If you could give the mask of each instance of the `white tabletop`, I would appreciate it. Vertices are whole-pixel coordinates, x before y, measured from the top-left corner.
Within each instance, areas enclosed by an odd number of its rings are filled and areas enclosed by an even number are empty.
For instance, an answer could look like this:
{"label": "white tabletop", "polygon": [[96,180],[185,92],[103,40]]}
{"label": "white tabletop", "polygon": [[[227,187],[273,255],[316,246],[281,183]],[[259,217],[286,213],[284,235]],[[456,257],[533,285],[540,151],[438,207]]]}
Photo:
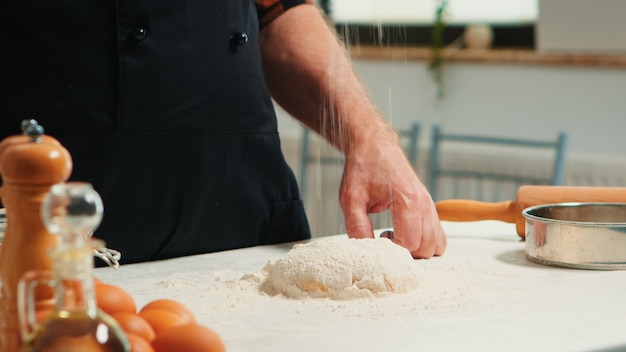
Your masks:
{"label": "white tabletop", "polygon": [[154,262],[122,266],[119,270],[100,268],[95,273],[103,281],[121,286],[128,290],[140,306],[153,299],[166,298],[178,300],[193,309],[199,322],[217,331],[223,337],[229,352],[386,351],[475,351],[611,351],[626,350],[626,271],[594,271],[558,268],[538,265],[527,261],[524,252],[524,243],[519,240],[513,225],[495,221],[481,221],[469,223],[444,222],[449,244],[445,256],[414,262],[424,269],[422,286],[409,293],[376,298],[345,301],[322,299],[297,300],[265,295],[259,292],[255,278],[262,278],[262,269],[269,260],[275,260],[290,249],[291,245],[263,246]]}

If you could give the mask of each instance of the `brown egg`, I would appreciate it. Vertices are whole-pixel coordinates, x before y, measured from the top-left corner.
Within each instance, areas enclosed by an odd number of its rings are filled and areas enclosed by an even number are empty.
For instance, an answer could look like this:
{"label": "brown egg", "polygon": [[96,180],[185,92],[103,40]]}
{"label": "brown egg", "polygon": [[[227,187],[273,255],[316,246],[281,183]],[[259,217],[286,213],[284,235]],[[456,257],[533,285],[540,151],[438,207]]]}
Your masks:
{"label": "brown egg", "polygon": [[163,331],[176,326],[188,324],[189,322],[186,318],[182,317],[176,313],[168,310],[160,309],[154,309],[144,310],[140,311],[139,316],[146,320],[150,325],[154,331],[157,336]]}
{"label": "brown egg", "polygon": [[110,316],[116,320],[125,333],[130,333],[138,335],[144,339],[149,342],[153,340],[156,335],[153,328],[151,326],[146,320],[137,314],[133,313],[125,312],[118,312]]}
{"label": "brown egg", "polygon": [[146,341],[145,339],[138,335],[133,333],[127,333],[127,338],[129,342],[131,348],[131,352],[155,352],[153,347],[151,346],[150,342]]}
{"label": "brown egg", "polygon": [[142,311],[153,309],[161,309],[168,310],[175,313],[185,319],[189,323],[197,321],[192,311],[183,304],[174,300],[168,299],[159,299],[150,302],[144,306],[141,310]]}
{"label": "brown egg", "polygon": [[189,324],[176,326],[165,330],[157,334],[156,338],[151,342],[152,346],[156,352],[169,352],[174,351],[197,352],[225,352],[226,348],[220,336],[213,330],[197,324],[191,323]]}
{"label": "brown egg", "polygon": [[95,289],[97,305],[101,310],[110,315],[112,315],[118,312],[123,312],[136,313],[137,310],[135,301],[129,293],[120,287],[109,284],[101,283],[95,285]]}

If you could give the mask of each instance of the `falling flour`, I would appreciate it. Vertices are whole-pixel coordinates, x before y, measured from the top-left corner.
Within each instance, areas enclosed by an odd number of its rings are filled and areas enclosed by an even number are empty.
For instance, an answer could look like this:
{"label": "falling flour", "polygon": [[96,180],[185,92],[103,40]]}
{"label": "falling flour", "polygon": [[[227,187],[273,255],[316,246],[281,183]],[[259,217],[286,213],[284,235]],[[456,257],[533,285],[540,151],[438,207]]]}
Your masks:
{"label": "falling flour", "polygon": [[270,261],[263,270],[267,277],[260,287],[262,291],[272,296],[281,294],[290,298],[328,298],[338,300],[346,300],[398,293],[405,293],[415,289],[420,285],[420,271],[409,251],[385,238],[371,239],[359,239],[337,238],[332,240],[318,241],[294,245],[292,249],[274,262]]}

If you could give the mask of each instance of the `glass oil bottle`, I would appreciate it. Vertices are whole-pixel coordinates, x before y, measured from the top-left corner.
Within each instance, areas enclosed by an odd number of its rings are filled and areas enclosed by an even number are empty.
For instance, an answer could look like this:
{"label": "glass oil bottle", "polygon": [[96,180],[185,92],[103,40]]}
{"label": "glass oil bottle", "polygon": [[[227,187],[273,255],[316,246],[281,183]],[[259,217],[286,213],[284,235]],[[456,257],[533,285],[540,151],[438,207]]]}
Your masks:
{"label": "glass oil bottle", "polygon": [[[51,233],[59,235],[61,241],[51,253],[54,263],[52,272],[32,271],[23,276],[18,287],[18,310],[20,317],[20,328],[23,341],[22,351],[130,351],[130,345],[123,331],[115,320],[97,308],[93,273],[94,263],[94,251],[105,247],[101,240],[87,239],[84,234],[94,229],[99,224],[102,214],[102,203],[99,196],[88,183],[70,182],[54,185],[44,201],[42,207],[42,215],[44,222]],[[32,304],[33,290],[40,285],[50,285],[54,287],[56,303],[54,311],[41,324],[35,321],[36,311]]]}

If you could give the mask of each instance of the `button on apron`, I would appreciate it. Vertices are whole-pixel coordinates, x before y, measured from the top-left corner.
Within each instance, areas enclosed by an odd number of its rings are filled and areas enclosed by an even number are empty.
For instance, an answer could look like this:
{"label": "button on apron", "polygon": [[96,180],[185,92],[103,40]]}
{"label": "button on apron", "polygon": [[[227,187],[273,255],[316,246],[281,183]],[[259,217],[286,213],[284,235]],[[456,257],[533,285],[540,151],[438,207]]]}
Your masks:
{"label": "button on apron", "polygon": [[237,32],[232,38],[233,41],[238,45],[245,45],[248,41],[248,37],[247,33],[243,32]]}
{"label": "button on apron", "polygon": [[134,37],[137,41],[142,41],[147,35],[146,29],[141,27],[139,28],[134,29],[132,33]]}

